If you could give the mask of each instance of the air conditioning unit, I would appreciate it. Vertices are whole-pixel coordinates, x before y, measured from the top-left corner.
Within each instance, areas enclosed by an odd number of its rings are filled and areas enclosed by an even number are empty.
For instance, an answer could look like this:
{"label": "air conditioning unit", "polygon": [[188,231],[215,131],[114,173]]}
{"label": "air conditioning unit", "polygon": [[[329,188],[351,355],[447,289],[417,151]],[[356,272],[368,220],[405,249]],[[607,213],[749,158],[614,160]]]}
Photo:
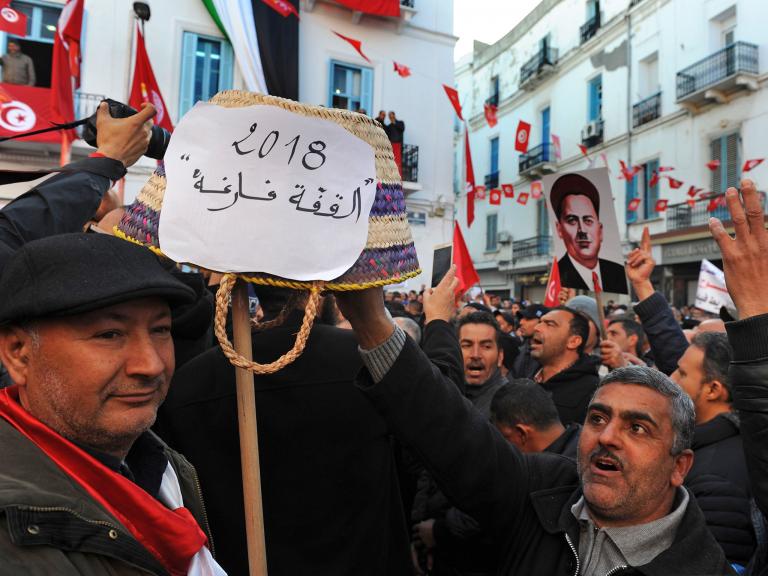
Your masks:
{"label": "air conditioning unit", "polygon": [[512,238],[509,232],[505,231],[502,231],[497,233],[497,239],[498,243],[503,244],[507,244],[511,242]]}
{"label": "air conditioning unit", "polygon": [[587,124],[583,131],[583,138],[587,139],[601,136],[602,130],[602,126],[600,121],[592,121]]}

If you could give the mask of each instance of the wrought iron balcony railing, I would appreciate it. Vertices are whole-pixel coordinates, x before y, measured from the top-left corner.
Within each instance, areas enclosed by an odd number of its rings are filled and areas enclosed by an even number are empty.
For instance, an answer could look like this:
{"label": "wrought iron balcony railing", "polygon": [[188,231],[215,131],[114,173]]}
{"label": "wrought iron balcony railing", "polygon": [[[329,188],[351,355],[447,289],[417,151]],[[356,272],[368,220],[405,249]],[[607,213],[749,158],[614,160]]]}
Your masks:
{"label": "wrought iron balcony railing", "polygon": [[521,67],[520,74],[520,85],[523,85],[533,77],[541,72],[547,66],[551,67],[556,65],[558,60],[558,51],[556,48],[549,47],[541,49]]}
{"label": "wrought iron balcony railing", "polygon": [[500,175],[499,171],[496,171],[485,175],[484,184],[485,182],[486,189],[490,190],[492,188],[496,188],[499,184],[499,175]]}
{"label": "wrought iron balcony railing", "polygon": [[499,94],[500,93],[496,92],[489,97],[485,100],[485,103],[494,106],[498,106],[500,98],[499,99]]}
{"label": "wrought iron balcony railing", "polygon": [[600,27],[600,16],[599,12],[580,27],[581,44],[583,44],[593,37],[597,32]]}
{"label": "wrought iron balcony railing", "polygon": [[514,260],[518,260],[540,256],[549,255],[550,251],[551,236],[543,236],[541,235],[513,242],[513,254]]}
{"label": "wrought iron balcony railing", "polygon": [[554,148],[550,142],[546,142],[538,145],[532,148],[525,154],[521,154],[519,157],[519,166],[518,172],[522,174],[534,167],[547,162],[554,161]]}
{"label": "wrought iron balcony railing", "polygon": [[681,100],[691,95],[739,73],[758,74],[758,46],[744,42],[738,41],[718,51],[677,73],[677,99]]}
{"label": "wrought iron balcony railing", "polygon": [[661,115],[661,92],[659,92],[639,102],[633,106],[633,127],[635,128],[659,118]]}
{"label": "wrought iron balcony railing", "polygon": [[[724,193],[697,199],[691,203],[686,202],[667,206],[667,231],[679,230],[691,227],[707,225],[711,217],[715,217],[723,221],[730,221],[730,214],[726,206]],[[761,191],[760,195],[764,214],[766,209],[765,193]]]}

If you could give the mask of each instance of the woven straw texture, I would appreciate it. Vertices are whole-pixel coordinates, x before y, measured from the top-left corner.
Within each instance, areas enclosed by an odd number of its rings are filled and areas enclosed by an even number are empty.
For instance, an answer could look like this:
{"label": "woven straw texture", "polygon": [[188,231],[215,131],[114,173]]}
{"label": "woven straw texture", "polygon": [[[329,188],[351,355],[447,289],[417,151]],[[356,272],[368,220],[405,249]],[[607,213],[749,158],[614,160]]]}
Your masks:
{"label": "woven straw texture", "polygon": [[[377,184],[375,200],[369,216],[369,228],[366,246],[354,265],[341,276],[323,285],[326,290],[356,290],[396,283],[419,274],[420,270],[407,219],[404,197],[390,143],[385,133],[378,124],[366,116],[353,112],[306,105],[289,100],[260,94],[231,90],[216,94],[209,102],[225,107],[242,107],[254,105],[273,105],[301,115],[332,121],[368,143],[374,149]],[[165,176],[162,169],[157,169],[144,186],[115,231],[118,236],[147,246],[159,253],[158,225],[165,187]],[[296,281],[256,272],[236,275],[250,282],[306,290],[315,286],[314,282]]]}

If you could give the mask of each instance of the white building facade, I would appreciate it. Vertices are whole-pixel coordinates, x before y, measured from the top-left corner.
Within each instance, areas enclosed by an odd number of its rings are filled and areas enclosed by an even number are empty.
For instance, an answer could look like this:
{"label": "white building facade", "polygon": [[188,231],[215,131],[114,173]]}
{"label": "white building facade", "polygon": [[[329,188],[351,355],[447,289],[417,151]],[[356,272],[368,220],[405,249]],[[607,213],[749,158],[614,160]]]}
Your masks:
{"label": "white building facade", "polygon": [[[405,123],[404,145],[404,189],[415,241],[424,275],[410,280],[408,288],[418,288],[430,274],[433,246],[451,240],[453,207],[452,180],[452,110],[445,100],[441,84],[453,84],[453,0],[402,0],[401,18],[387,18],[361,14],[328,0],[301,0],[299,7],[299,99],[305,103],[356,110],[360,106],[373,116],[379,109],[394,110]],[[152,15],[145,25],[145,45],[173,124],[198,100],[206,100],[221,89],[246,89],[233,49],[212,19],[201,0],[148,1]],[[76,119],[91,114],[104,96],[127,102],[133,70],[136,21],[131,0],[86,0],[82,36],[82,83],[75,96]],[[54,34],[64,0],[14,0],[11,6],[28,15],[28,36],[19,40],[23,51],[34,59],[39,87],[49,87]],[[21,170],[50,169],[59,166],[60,150],[59,144],[12,141],[0,144],[0,169]],[[124,188],[124,201],[131,202],[155,167],[155,162],[145,158],[129,169]],[[333,31],[360,40],[370,62],[363,59]],[[82,141],[76,141],[72,149],[72,160],[83,158],[93,150]],[[406,65],[413,71],[410,77],[402,78],[393,71],[393,60]],[[0,50],[4,53],[9,35],[0,32]],[[12,198],[0,199],[3,204]]]}
{"label": "white building facade", "polygon": [[[768,46],[760,33],[768,23],[768,5],[759,0],[546,0],[495,45],[475,44],[474,54],[457,64],[456,81],[469,126],[476,182],[489,188],[512,182],[516,195],[530,190],[531,183],[550,173],[608,165],[624,253],[637,244],[644,225],[650,227],[657,264],[654,281],[674,304],[693,303],[701,258],[718,262],[719,252],[706,227],[710,215],[726,219],[727,211],[719,202],[727,187],[738,184],[744,160],[768,156],[768,143],[760,136],[768,131]],[[543,200],[529,200],[526,206],[504,197],[500,206],[490,205],[487,199],[475,202],[475,223],[464,234],[485,290],[542,301],[548,268],[553,258],[550,225]],[[514,150],[516,128],[520,119],[532,124],[528,153],[523,156]],[[466,224],[463,169],[456,170],[455,183],[459,221]],[[485,102],[498,104],[498,124],[490,129],[482,113]],[[464,166],[463,140],[457,131],[454,142],[457,166]],[[759,184],[768,177],[768,167],[765,162],[748,173]],[[630,182],[621,177],[620,160],[640,170]],[[559,138],[562,156],[557,158],[552,136]],[[668,200],[667,209],[656,211],[658,200]],[[665,175],[684,183],[675,189]],[[712,171],[706,164],[716,159],[721,165]],[[641,200],[636,211],[629,209],[634,198]],[[578,145],[587,146],[587,159]]]}

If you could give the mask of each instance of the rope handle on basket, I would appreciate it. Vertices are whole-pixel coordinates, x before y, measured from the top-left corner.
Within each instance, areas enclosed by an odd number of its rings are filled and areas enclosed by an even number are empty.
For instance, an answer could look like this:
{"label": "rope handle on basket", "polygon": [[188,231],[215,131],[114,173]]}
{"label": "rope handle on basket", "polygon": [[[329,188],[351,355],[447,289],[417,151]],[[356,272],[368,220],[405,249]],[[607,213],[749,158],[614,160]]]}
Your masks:
{"label": "rope handle on basket", "polygon": [[[302,324],[296,337],[296,341],[292,349],[273,362],[266,364],[261,364],[248,360],[236,352],[226,333],[226,321],[231,291],[238,277],[233,274],[225,274],[222,279],[216,297],[216,310],[214,324],[214,331],[224,354],[233,365],[250,371],[257,374],[269,374],[277,372],[294,361],[302,354],[316,315],[323,283],[319,281],[309,290],[310,294],[308,299]],[[285,315],[281,312],[276,320]]]}

